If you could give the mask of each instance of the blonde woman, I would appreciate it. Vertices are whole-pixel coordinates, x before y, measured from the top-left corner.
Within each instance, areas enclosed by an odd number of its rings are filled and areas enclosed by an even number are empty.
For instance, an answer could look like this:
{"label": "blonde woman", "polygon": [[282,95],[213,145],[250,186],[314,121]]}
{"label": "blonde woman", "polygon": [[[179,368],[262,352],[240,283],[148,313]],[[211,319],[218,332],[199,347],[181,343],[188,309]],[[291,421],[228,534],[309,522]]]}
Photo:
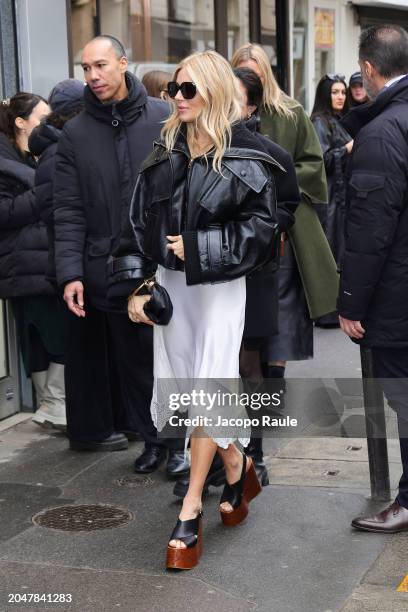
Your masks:
{"label": "blonde woman", "polygon": [[[245,317],[245,275],[270,261],[276,244],[276,204],[272,173],[281,171],[281,167],[264,151],[258,141],[241,122],[240,90],[229,63],[213,50],[191,55],[181,62],[167,88],[174,110],[163,127],[162,138],[142,167],[134,195],[131,213],[132,236],[124,236],[111,268],[111,283],[132,283],[136,289],[158,263],[156,280],[167,289],[173,304],[173,317],[167,326],[154,325],[154,365],[155,387],[151,410],[159,431],[169,415],[157,399],[157,382],[164,379],[239,379],[239,353]],[[220,502],[221,519],[225,525],[237,525],[247,516],[249,503],[261,490],[252,461],[239,451],[232,438],[211,436],[205,428],[195,428],[190,438],[191,452],[190,482],[179,517],[167,548],[167,568],[188,569],[197,564],[201,551],[202,490],[216,451],[220,454],[225,466],[227,481]],[[129,316],[134,323],[152,325],[143,308],[150,296],[137,294],[129,299]],[[239,441],[245,446],[249,436]]]}
{"label": "blonde woman", "polygon": [[296,212],[296,223],[288,233],[290,240],[285,243],[285,252],[279,272],[279,333],[269,337],[263,349],[264,375],[268,378],[284,377],[286,360],[301,360],[313,357],[313,329],[312,320],[335,310],[338,284],[336,267],[313,205],[327,204],[327,186],[321,146],[312,124],[301,105],[282,91],[275,80],[267,55],[261,46],[249,43],[236,50],[231,62],[234,68],[248,68],[254,71],[262,81],[264,91],[261,115],[261,132],[290,153],[294,162],[301,195],[301,202]]}

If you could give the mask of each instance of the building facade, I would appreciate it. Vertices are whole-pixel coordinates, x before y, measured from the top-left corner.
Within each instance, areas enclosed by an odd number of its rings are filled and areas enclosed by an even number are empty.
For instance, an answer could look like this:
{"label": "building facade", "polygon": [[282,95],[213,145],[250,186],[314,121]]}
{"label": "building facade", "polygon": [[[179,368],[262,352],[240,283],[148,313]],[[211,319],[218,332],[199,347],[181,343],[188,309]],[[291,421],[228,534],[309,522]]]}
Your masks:
{"label": "building facade", "polygon": [[[310,111],[317,82],[326,73],[344,74],[347,78],[358,68],[357,59],[358,38],[362,28],[377,23],[393,22],[408,27],[408,0],[27,0],[0,0],[0,100],[20,90],[32,91],[47,96],[56,82],[70,76],[82,78],[81,53],[86,42],[99,33],[114,35],[124,43],[130,63],[130,69],[140,78],[147,70],[162,69],[171,72],[182,58],[195,51],[214,48],[229,59],[239,46],[248,41],[257,42],[264,46],[281,87],[297,99]],[[8,304],[0,303],[0,419],[20,409],[22,385],[19,381],[15,330]]]}

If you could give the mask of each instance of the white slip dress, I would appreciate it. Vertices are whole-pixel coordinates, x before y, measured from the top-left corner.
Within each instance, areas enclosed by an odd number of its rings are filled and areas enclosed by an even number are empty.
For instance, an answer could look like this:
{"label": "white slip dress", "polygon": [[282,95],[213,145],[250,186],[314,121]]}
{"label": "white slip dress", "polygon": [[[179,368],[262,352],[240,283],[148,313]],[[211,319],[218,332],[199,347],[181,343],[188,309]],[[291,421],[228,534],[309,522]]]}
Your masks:
{"label": "white slip dress", "polygon": [[[190,392],[198,387],[216,393],[221,390],[237,391],[240,379],[239,370],[239,355],[245,320],[246,282],[244,277],[221,283],[187,286],[185,272],[170,270],[158,265],[156,281],[167,289],[173,304],[173,316],[167,326],[154,325],[154,382],[151,409],[152,419],[159,433],[175,413],[169,406],[169,397],[175,390],[179,392]],[[203,414],[211,417],[212,423],[203,425],[203,429],[222,449],[237,440],[244,446],[248,445],[251,431],[247,426],[216,426],[218,414],[234,418],[247,416],[245,410],[240,404],[225,409],[216,405],[209,408],[187,407],[188,417]],[[194,427],[188,426],[185,434],[186,446]],[[180,435],[180,429],[175,437]]]}

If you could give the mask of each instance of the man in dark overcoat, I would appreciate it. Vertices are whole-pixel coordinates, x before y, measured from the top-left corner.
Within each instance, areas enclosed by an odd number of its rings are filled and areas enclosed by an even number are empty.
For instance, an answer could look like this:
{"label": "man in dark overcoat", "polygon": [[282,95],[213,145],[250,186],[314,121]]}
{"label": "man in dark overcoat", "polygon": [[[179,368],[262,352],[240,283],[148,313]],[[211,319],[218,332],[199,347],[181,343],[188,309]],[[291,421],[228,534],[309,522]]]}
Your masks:
{"label": "man in dark overcoat", "polygon": [[389,507],[373,516],[356,518],[352,523],[353,527],[368,531],[390,533],[408,530],[408,247],[408,33],[398,26],[381,25],[364,30],[360,40],[359,61],[365,88],[373,102],[353,109],[343,120],[345,127],[355,139],[349,174],[345,232],[346,248],[342,268],[338,307],[342,329],[353,340],[372,350],[376,377],[379,379],[389,404],[397,413],[403,470],[397,497]]}

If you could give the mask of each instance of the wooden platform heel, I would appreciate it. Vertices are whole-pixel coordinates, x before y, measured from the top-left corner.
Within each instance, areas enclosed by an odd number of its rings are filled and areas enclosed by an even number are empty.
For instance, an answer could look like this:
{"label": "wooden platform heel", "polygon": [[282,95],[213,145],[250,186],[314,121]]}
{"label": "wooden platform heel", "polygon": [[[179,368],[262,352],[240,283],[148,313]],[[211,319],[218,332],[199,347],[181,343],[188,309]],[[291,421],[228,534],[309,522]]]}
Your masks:
{"label": "wooden platform heel", "polygon": [[198,563],[202,553],[202,519],[203,513],[200,511],[196,518],[184,521],[178,519],[169,541],[174,540],[181,540],[186,546],[186,548],[176,548],[169,545],[167,547],[166,569],[173,569],[186,570],[194,568]]}
{"label": "wooden platform heel", "polygon": [[[243,454],[243,465],[240,479],[235,483],[231,485],[227,483],[225,486],[221,497],[220,504],[227,502],[232,506],[233,510],[229,512],[220,508],[221,519],[224,525],[229,526],[234,526],[240,524],[246,517],[248,513],[248,508],[249,502],[257,496],[262,490],[254,466],[252,459]],[[247,470],[247,463],[250,464]]]}

